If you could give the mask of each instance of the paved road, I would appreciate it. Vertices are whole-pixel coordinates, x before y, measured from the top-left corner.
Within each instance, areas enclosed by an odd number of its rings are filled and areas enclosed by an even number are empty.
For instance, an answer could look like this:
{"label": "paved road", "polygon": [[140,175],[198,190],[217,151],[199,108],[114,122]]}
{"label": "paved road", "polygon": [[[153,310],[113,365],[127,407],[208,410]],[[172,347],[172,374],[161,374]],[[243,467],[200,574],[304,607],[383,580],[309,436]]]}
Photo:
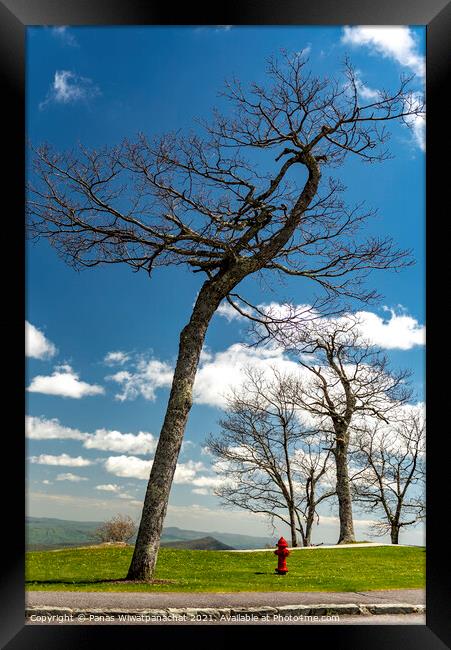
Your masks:
{"label": "paved road", "polygon": [[[406,614],[404,615],[397,615],[341,616],[339,621],[323,621],[319,622],[301,621],[276,621],[271,619],[266,621],[262,620],[243,623],[214,621],[205,622],[187,621],[182,623],[170,622],[160,622],[158,625],[425,625],[427,620],[423,614]],[[127,623],[122,621],[106,622],[85,621],[81,623],[74,619],[73,623],[62,623],[59,625],[136,625],[140,623],[132,622]],[[48,622],[33,622],[27,621],[27,625],[48,625]],[[157,625],[156,623],[141,623],[143,625]]]}
{"label": "paved road", "polygon": [[26,603],[28,607],[43,606],[65,607],[86,609],[90,608],[103,609],[122,608],[126,610],[151,608],[212,607],[241,607],[276,606],[294,604],[299,605],[341,603],[407,603],[415,605],[425,604],[425,591],[421,589],[407,589],[403,590],[394,590],[355,592],[257,592],[211,593],[170,592],[162,593],[124,592],[81,592],[59,591],[26,591]]}

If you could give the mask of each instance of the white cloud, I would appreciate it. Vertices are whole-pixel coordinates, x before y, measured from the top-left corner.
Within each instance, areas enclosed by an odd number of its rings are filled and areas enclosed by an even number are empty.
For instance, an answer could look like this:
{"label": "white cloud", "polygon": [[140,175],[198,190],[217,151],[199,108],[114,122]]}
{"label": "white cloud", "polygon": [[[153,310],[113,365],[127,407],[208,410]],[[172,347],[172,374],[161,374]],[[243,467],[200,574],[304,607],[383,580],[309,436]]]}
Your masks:
{"label": "white cloud", "polygon": [[[107,471],[117,476],[122,477],[133,478],[145,480],[149,478],[153,460],[143,460],[134,456],[121,455],[109,457],[105,462],[105,467]],[[190,460],[185,463],[179,463],[176,468],[174,479],[174,484],[184,484],[191,483],[198,471],[201,471],[204,467],[203,463]]]}
{"label": "white cloud", "polygon": [[101,491],[109,492],[113,492],[115,493],[120,491],[120,487],[118,485],[114,484],[99,484],[101,485],[97,485],[95,489]]}
{"label": "white cloud", "polygon": [[[216,352],[204,351],[201,357],[194,385],[193,394],[194,403],[223,408],[226,403],[226,397],[232,387],[239,388],[245,377],[243,370],[248,367],[259,369],[269,374],[273,368],[284,374],[295,374],[301,377],[305,372],[278,347],[251,348],[241,343],[235,343],[225,350]],[[407,350],[425,344],[425,327],[403,310],[388,309],[390,316],[387,320],[372,312],[360,311],[353,314],[360,322],[359,328],[363,338],[373,344],[382,348]],[[123,392],[117,396],[120,400],[132,399],[139,395],[151,400],[155,399],[155,390],[159,387],[167,387],[171,386],[173,370],[168,363],[154,359],[149,362],[140,361],[135,372],[126,369],[109,378],[122,384]],[[292,306],[274,303],[258,306],[261,310],[271,314],[273,318],[284,319],[288,313],[292,316],[296,314],[299,319],[312,317],[313,311],[309,305]],[[232,318],[245,319],[224,302],[217,312],[229,320]]]}
{"label": "white cloud", "polygon": [[413,117],[411,121],[413,132],[414,138],[421,150],[424,151],[426,150],[426,121],[424,116],[419,115]]}
{"label": "white cloud", "polygon": [[179,463],[176,468],[174,476],[174,484],[191,484],[195,478],[196,474],[204,468],[203,462],[189,460],[185,463]]}
{"label": "white cloud", "polygon": [[[224,351],[214,353],[206,350],[202,351],[193,391],[193,398],[196,403],[217,406],[224,406],[224,394],[229,391],[231,386],[241,382],[241,372],[245,366],[250,365],[264,366],[268,368],[273,364],[287,369],[293,369],[294,364],[284,357],[281,351],[257,349],[250,349],[242,344],[234,344]],[[105,379],[114,381],[122,386],[122,392],[114,396],[121,401],[134,399],[139,395],[149,400],[155,400],[157,388],[168,388],[172,385],[173,368],[166,362],[155,359],[148,361],[141,358],[135,366],[135,370],[123,370]]]}
{"label": "white cloud", "polygon": [[[353,523],[355,528],[360,529],[367,528],[377,522],[376,520],[370,519],[363,519],[353,517]],[[335,516],[320,515],[320,524],[327,525],[339,524],[339,517]]]}
{"label": "white cloud", "polygon": [[216,309],[216,314],[220,316],[225,317],[228,322],[235,320],[243,320],[246,318],[240,314],[229,302],[224,300],[220,304],[217,310]]}
{"label": "white cloud", "polygon": [[103,494],[99,493],[96,498],[87,496],[63,494],[53,494],[45,492],[28,492],[28,502],[29,512],[35,513],[35,516],[54,517],[67,519],[70,515],[71,519],[83,521],[99,521],[99,512],[104,520],[112,516],[116,515],[118,511],[136,517],[138,513],[137,508],[142,507],[142,502],[125,501],[121,503],[115,495]]}
{"label": "white cloud", "polygon": [[133,399],[140,395],[149,400],[155,400],[155,389],[163,387],[168,387],[172,384],[173,370],[169,364],[155,359],[148,361],[144,359],[139,359],[136,365],[136,372],[132,373],[128,371],[121,371],[105,378],[118,383],[122,387],[122,391],[115,396],[118,400],[123,401],[129,399]]}
{"label": "white cloud", "polygon": [[249,348],[240,343],[232,345],[224,351],[215,353],[210,360],[201,365],[197,374],[194,386],[194,401],[199,404],[204,404],[223,408],[226,403],[226,396],[232,387],[237,388],[241,385],[245,377],[243,372],[246,367],[253,367],[269,373],[273,367],[283,373],[300,373],[299,365],[287,358],[282,351],[274,349]]}
{"label": "white cloud", "polygon": [[59,40],[64,44],[73,47],[78,47],[78,42],[74,35],[68,31],[68,26],[56,26],[52,28],[52,35]]}
{"label": "white cloud", "polygon": [[165,526],[179,526],[183,528],[193,528],[194,530],[205,531],[233,532],[254,535],[264,535],[268,534],[267,518],[263,515],[249,512],[244,510],[234,510],[219,508],[215,509],[195,503],[190,505],[175,505],[170,503],[167,510],[167,517],[165,521]]}
{"label": "white cloud", "polygon": [[304,58],[309,56],[312,50],[312,46],[310,42],[309,44],[296,53],[299,56]]}
{"label": "white cloud", "polygon": [[[358,311],[354,315],[360,322],[359,328],[363,337],[372,343],[385,349],[397,349],[406,350],[425,343],[425,326],[419,323],[417,319],[409,315],[402,306],[398,306],[398,310],[387,307],[382,307],[385,311],[390,313],[390,319],[385,319],[370,311]],[[304,314],[313,313],[307,305],[294,306],[290,309],[288,305],[273,303],[258,305],[260,310],[269,314],[274,318],[283,319],[290,312],[290,316],[297,313],[300,323]],[[247,320],[227,303],[222,303],[217,312],[220,316],[224,316],[228,320],[237,319],[242,321]]]}
{"label": "white cloud", "polygon": [[125,492],[121,492],[121,487],[116,484],[100,484],[102,485],[97,485],[95,489],[99,491],[114,493],[113,494],[116,498],[129,500],[134,499],[134,497]]}
{"label": "white cloud", "polygon": [[126,352],[120,351],[111,351],[106,354],[104,358],[104,363],[108,365],[122,365],[126,362],[130,360],[130,356]]}
{"label": "white cloud", "polygon": [[[84,448],[143,455],[151,453],[156,449],[157,441],[151,433],[141,431],[137,434],[129,433],[122,433],[116,430],[98,429],[92,434],[79,431],[78,429],[64,426],[56,418],[50,419],[26,415],[25,420],[26,435],[30,439],[40,440],[61,439],[67,439],[82,440]],[[187,445],[194,444],[187,441]]]}
{"label": "white cloud", "polygon": [[418,44],[413,31],[408,26],[357,26],[353,27],[345,26],[343,30],[342,43],[354,46],[364,46],[369,48],[371,52],[394,60],[400,65],[409,69],[416,74],[423,77],[425,73],[425,62],[424,57],[418,52]]}
{"label": "white cloud", "polygon": [[86,102],[90,99],[100,94],[99,88],[93,84],[92,80],[86,77],[81,76],[69,70],[57,70],[54,75],[54,79],[45,100],[38,105],[41,110],[50,104],[71,104],[83,101]]}
{"label": "white cloud", "polygon": [[[195,403],[222,407],[225,403],[225,396],[230,390],[231,386],[238,386],[244,378],[242,371],[248,365],[269,370],[272,366],[282,371],[290,371],[299,370],[299,366],[285,357],[281,351],[256,348],[249,348],[239,343],[231,346],[225,351],[213,353],[209,352],[202,353],[193,391],[193,396]],[[116,397],[121,400],[132,399],[140,395],[149,400],[155,399],[155,389],[163,387],[171,387],[173,371],[169,364],[154,359],[149,362],[139,362],[136,372],[126,371],[121,371],[114,376],[108,378],[122,384],[123,392]]]}
{"label": "white cloud", "polygon": [[133,456],[122,455],[110,457],[105,461],[105,467],[108,472],[116,476],[141,479],[148,479],[153,461],[143,460]]}
{"label": "white cloud", "polygon": [[25,415],[25,422],[26,436],[30,439],[40,440],[59,439],[66,439],[83,440],[89,435],[76,429],[64,426],[60,424],[59,420],[55,418],[51,419],[46,419],[42,417],[31,416]]}
{"label": "white cloud", "polygon": [[91,449],[97,449],[107,451],[119,452],[143,455],[151,453],[156,449],[157,441],[152,434],[145,432],[139,432],[138,434],[126,433],[122,433],[119,431],[112,431],[104,429],[98,429],[84,441],[84,447]]}
{"label": "white cloud", "polygon": [[186,440],[184,439],[182,443],[181,449],[181,453],[187,453],[190,448],[196,447],[196,443],[190,440]]}
{"label": "white cloud", "polygon": [[92,385],[80,380],[78,374],[74,372],[71,366],[67,365],[56,366],[54,371],[51,376],[45,376],[39,375],[34,377],[30,385],[27,389],[29,392],[33,392],[79,399],[85,396],[103,394],[105,389],[98,385]]}
{"label": "white cloud", "polygon": [[398,313],[393,309],[385,308],[390,314],[390,319],[384,319],[374,313],[365,311],[356,312],[355,316],[359,319],[360,323],[359,328],[363,336],[376,345],[386,349],[394,349],[407,350],[417,346],[425,345],[425,326],[420,324],[415,318],[403,312]]}
{"label": "white cloud", "polygon": [[355,71],[355,80],[357,91],[362,98],[362,99],[371,100],[373,101],[379,99],[380,95],[379,91],[368,86],[362,81],[360,71]]}
{"label": "white cloud", "polygon": [[33,325],[27,321],[25,321],[25,348],[26,356],[42,360],[53,357],[57,352],[55,345],[49,341],[41,331]]}
{"label": "white cloud", "polygon": [[379,96],[379,95],[378,91],[367,86],[361,82],[361,81],[357,83],[357,90],[360,96],[364,99],[373,100],[377,100]]}
{"label": "white cloud", "polygon": [[192,491],[198,494],[203,494],[203,495],[211,493],[211,491],[225,484],[226,483],[230,483],[230,480],[225,476],[216,475],[214,476],[201,476],[194,478],[190,483],[196,487]]}
{"label": "white cloud", "polygon": [[415,115],[407,116],[405,120],[407,124],[410,128],[412,133],[414,143],[423,151],[427,150],[426,149],[426,119],[424,114]]}
{"label": "white cloud", "polygon": [[65,473],[63,474],[58,474],[55,480],[60,481],[64,481],[77,482],[89,480],[85,477],[84,477],[70,473]]}
{"label": "white cloud", "polygon": [[[342,43],[354,46],[364,46],[369,48],[371,52],[394,60],[400,65],[409,69],[423,80],[425,73],[425,58],[419,52],[414,32],[409,27],[397,26],[378,27],[363,26],[347,27],[343,29]],[[425,114],[408,116],[405,121],[412,128],[413,141],[421,150],[425,152]],[[357,88],[361,96],[365,99],[377,99],[377,92],[364,85],[357,76]]]}
{"label": "white cloud", "polygon": [[65,453],[58,456],[46,454],[42,454],[38,456],[33,456],[29,458],[30,462],[35,464],[39,464],[55,466],[63,466],[78,467],[87,466],[93,464],[90,460],[83,458],[80,456],[76,457],[72,457]]}
{"label": "white cloud", "polygon": [[[410,403],[399,405],[391,411],[390,415],[389,422],[383,422],[371,416],[355,416],[354,423],[357,429],[357,439],[362,434],[358,431],[367,429],[374,434],[374,444],[383,444],[387,452],[392,448],[393,453],[398,453],[402,450],[403,453],[410,455],[412,448],[412,440],[410,440],[403,435],[403,427],[402,422],[407,423],[413,418],[418,418],[419,425],[424,426],[426,416],[425,403],[420,401],[416,403]],[[368,434],[363,433],[364,437]],[[420,455],[424,454],[421,450]],[[360,467],[357,463],[356,467]]]}
{"label": "white cloud", "polygon": [[[261,318],[263,313],[274,319],[283,320],[289,318],[295,320],[305,319],[307,320],[318,317],[318,313],[311,305],[305,304],[293,305],[289,303],[282,303],[273,302],[269,303],[261,303],[256,306],[261,313],[256,315]],[[235,320],[247,322],[248,319],[234,308],[229,302],[223,300],[216,312],[219,316],[225,317],[229,322]],[[245,314],[252,315],[252,308],[240,306],[241,311]]]}

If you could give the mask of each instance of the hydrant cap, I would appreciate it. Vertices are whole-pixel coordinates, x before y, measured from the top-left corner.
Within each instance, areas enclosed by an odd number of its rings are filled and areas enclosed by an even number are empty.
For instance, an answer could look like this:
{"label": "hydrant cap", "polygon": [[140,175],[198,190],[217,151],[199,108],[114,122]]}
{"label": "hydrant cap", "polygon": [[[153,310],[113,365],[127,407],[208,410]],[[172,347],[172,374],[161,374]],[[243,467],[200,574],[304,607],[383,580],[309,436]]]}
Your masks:
{"label": "hydrant cap", "polygon": [[278,546],[288,547],[288,544],[284,537],[281,537],[277,543],[277,547]]}

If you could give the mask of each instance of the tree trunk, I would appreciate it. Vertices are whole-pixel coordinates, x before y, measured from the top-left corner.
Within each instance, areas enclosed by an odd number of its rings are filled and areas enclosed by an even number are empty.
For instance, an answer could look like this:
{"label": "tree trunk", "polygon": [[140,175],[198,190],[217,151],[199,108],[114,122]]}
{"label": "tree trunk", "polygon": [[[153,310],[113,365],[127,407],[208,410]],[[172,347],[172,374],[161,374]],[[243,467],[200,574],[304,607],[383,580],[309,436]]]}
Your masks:
{"label": "tree trunk", "polygon": [[305,543],[304,541],[305,546],[311,546],[311,538],[315,512],[315,506],[309,508],[309,510],[306,521],[305,534]]}
{"label": "tree trunk", "polygon": [[296,517],[298,525],[297,529],[300,534],[301,538],[302,546],[306,546],[305,533],[304,528],[302,524],[300,516],[298,511],[296,511]]}
{"label": "tree trunk", "polygon": [[348,470],[348,444],[340,440],[337,440],[335,452],[337,481],[336,486],[339,505],[339,510],[340,530],[338,544],[354,542],[355,538],[353,525],[352,502],[350,490],[350,484]]}
{"label": "tree trunk", "polygon": [[290,528],[291,538],[291,545],[292,547],[296,547],[298,546],[297,539],[297,533],[295,515],[294,509],[291,505],[290,507],[289,505]]}
{"label": "tree trunk", "polygon": [[[286,224],[269,239],[253,257],[239,257],[240,249],[232,250],[233,257],[215,277],[205,282],[198,296],[189,322],[181,332],[178,357],[173,379],[167,410],[156,451],[146,493],[135,547],[127,578],[131,580],[151,580],[157,559],[161,533],[169,499],[169,495],[187,420],[192,403],[192,391],[201,352],[209,322],[221,302],[242,279],[264,267],[287,242],[299,225],[302,215],[316,194],[320,178],[320,169],[312,154],[305,154],[304,158],[309,172],[309,176]],[[257,233],[251,225],[247,238],[248,242]],[[240,246],[244,246],[242,237]]]}
{"label": "tree trunk", "polygon": [[400,527],[396,523],[392,523],[391,526],[391,543],[394,544],[399,544],[399,535]]}
{"label": "tree trunk", "polygon": [[189,322],[181,332],[178,357],[166,414],[159,438],[147,488],[135,547],[127,578],[133,580],[151,580],[156,563],[163,523],[166,513],[170,491],[188,416],[192,403],[192,391],[200,355],[209,323],[223,297],[212,282],[208,281],[203,286],[198,297]]}

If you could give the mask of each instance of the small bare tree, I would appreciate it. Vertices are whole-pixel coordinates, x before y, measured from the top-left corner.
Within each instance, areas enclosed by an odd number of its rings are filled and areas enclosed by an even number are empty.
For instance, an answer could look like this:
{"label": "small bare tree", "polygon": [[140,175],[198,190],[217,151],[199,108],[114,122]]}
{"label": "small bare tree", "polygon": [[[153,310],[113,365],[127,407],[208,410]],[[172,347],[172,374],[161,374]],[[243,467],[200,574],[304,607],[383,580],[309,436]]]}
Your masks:
{"label": "small bare tree", "polygon": [[269,377],[259,370],[248,368],[246,372],[247,379],[241,388],[234,391],[228,400],[227,415],[220,423],[222,428],[220,434],[208,437],[206,445],[215,458],[218,475],[222,481],[215,491],[225,506],[233,506],[255,513],[267,515],[273,525],[276,519],[289,527],[292,547],[298,546],[296,533],[300,533],[303,546],[310,546],[312,530],[319,503],[335,494],[335,487],[331,487],[329,474],[331,462],[330,444],[320,432],[307,431],[299,417],[300,413],[292,399],[296,379],[273,369]]}
{"label": "small bare tree", "polygon": [[399,422],[394,422],[388,426],[380,422],[369,424],[363,434],[359,436],[354,457],[357,465],[361,467],[352,478],[352,489],[353,499],[369,512],[381,511],[382,519],[372,526],[373,532],[378,535],[390,534],[392,544],[398,544],[400,529],[414,525],[425,517],[425,495],[424,491],[425,471],[425,428],[422,414],[414,411]]}
{"label": "small bare tree", "polygon": [[336,475],[336,490],[339,507],[340,530],[338,544],[355,541],[349,471],[349,453],[352,432],[358,436],[359,428],[366,417],[371,416],[386,422],[391,412],[409,399],[410,391],[406,382],[410,372],[405,370],[392,371],[384,354],[362,336],[358,319],[351,315],[338,318],[320,319],[299,322],[272,323],[270,330],[271,336],[297,355],[300,366],[304,371],[304,378],[297,388],[292,400],[316,421],[318,429],[328,432],[333,441],[331,449],[335,459]]}
{"label": "small bare tree", "polygon": [[132,518],[128,515],[118,514],[104,523],[94,531],[94,536],[101,542],[127,542],[132,538],[138,528]]}
{"label": "small bare tree", "polygon": [[47,238],[63,259],[76,268],[122,263],[149,273],[157,265],[183,265],[204,277],[189,321],[180,334],[179,350],[167,409],[154,458],[128,578],[146,580],[152,577],[175,469],[192,400],[193,385],[208,325],[218,306],[246,276],[266,270],[311,280],[326,290],[325,297],[350,296],[368,299],[375,294],[363,288],[362,281],[371,269],[399,268],[407,263],[405,252],[394,249],[390,238],[365,238],[358,232],[372,214],[359,206],[348,208],[342,199],[344,188],[331,178],[321,182],[322,168],[340,165],[351,155],[369,163],[387,159],[385,123],[408,121],[423,112],[423,105],[410,89],[410,78],[403,78],[395,91],[381,90],[376,98],[366,102],[359,96],[358,78],[348,62],[341,79],[319,79],[307,71],[304,56],[297,54],[268,62],[269,85],[254,85],[246,92],[238,82],[228,85],[226,95],[233,105],[229,115],[216,114],[212,122],[204,125],[204,134],[172,134],[151,139],[141,134],[136,141],[125,140],[113,148],[91,149],[81,146],[78,152],[58,153],[46,144],[35,151],[32,181],[28,186],[27,209],[31,236]]}

